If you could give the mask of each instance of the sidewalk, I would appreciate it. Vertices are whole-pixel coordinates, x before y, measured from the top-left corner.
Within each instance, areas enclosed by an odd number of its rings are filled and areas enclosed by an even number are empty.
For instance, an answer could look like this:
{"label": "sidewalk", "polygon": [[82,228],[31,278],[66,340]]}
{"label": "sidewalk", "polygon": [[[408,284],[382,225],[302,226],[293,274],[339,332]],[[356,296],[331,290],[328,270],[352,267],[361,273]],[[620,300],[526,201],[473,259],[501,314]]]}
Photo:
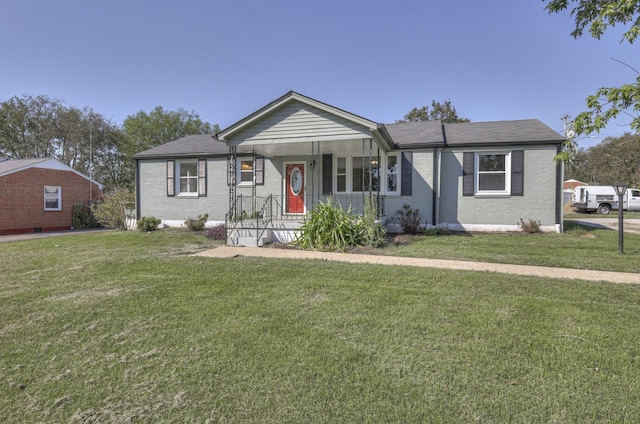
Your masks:
{"label": "sidewalk", "polygon": [[0,243],[3,243],[19,241],[34,239],[44,238],[55,237],[79,234],[84,234],[88,233],[97,232],[110,231],[107,229],[98,228],[94,229],[70,230],[59,231],[55,231],[35,233],[30,233],[10,235],[0,235]]}
{"label": "sidewalk", "polygon": [[327,252],[309,251],[290,249],[286,249],[251,247],[239,247],[222,246],[193,255],[199,256],[226,259],[244,256],[274,258],[327,260],[354,263],[369,263],[383,265],[408,266],[438,268],[472,271],[482,271],[550,278],[588,280],[586,281],[604,281],[623,284],[640,284],[640,274],[602,271],[586,270],[492,263],[399,257]]}

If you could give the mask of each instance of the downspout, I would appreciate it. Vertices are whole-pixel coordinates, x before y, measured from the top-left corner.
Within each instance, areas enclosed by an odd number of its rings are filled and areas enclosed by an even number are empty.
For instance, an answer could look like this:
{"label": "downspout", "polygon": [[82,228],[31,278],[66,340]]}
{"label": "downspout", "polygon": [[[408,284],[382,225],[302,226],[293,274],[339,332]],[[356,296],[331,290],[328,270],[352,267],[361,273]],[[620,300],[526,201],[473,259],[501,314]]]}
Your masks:
{"label": "downspout", "polygon": [[437,227],[440,222],[440,212],[441,190],[441,175],[442,165],[441,167],[442,159],[442,148],[434,148],[434,177],[433,204],[433,226]]}
{"label": "downspout", "polygon": [[[141,219],[140,206],[140,176],[139,161],[137,158],[135,161],[135,188],[136,210],[136,221]],[[93,199],[90,198],[90,202],[93,202]],[[166,186],[166,180],[165,183]]]}
{"label": "downspout", "polygon": [[[556,165],[556,229],[559,233],[563,233],[563,217],[562,213],[563,205],[563,189],[562,191],[564,176],[564,162],[558,161]],[[562,145],[558,143],[556,155],[560,154],[562,151]]]}
{"label": "downspout", "polygon": [[[311,148],[311,161],[310,165],[311,171],[311,195],[310,204],[313,205],[315,204],[315,172],[316,164],[315,143],[317,142],[312,141]],[[319,149],[319,144],[318,147]]]}
{"label": "downspout", "polygon": [[381,187],[383,183],[381,169],[381,163],[380,148],[378,145],[377,150],[377,159],[378,157],[377,169],[376,167],[378,181],[377,188],[376,205],[375,203],[376,211],[376,219],[382,219],[381,206],[381,199],[380,197]]}

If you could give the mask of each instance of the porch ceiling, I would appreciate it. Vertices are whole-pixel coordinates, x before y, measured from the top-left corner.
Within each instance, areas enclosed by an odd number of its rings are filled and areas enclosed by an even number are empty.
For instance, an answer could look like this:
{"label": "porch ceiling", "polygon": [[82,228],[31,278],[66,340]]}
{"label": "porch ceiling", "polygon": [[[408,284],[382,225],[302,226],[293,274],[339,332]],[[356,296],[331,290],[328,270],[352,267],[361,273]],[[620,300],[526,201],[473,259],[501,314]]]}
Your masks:
{"label": "porch ceiling", "polygon": [[[329,139],[322,140],[314,139],[297,139],[248,141],[237,146],[237,153],[254,153],[267,157],[290,156],[310,156],[315,153],[320,155],[325,154],[335,154],[358,155],[363,153],[363,143],[365,148],[364,152],[368,155],[369,149],[368,139],[357,138],[359,139],[339,139],[335,140]],[[374,138],[373,145],[373,154],[376,155],[379,147],[381,151],[385,150],[382,146],[378,146]]]}

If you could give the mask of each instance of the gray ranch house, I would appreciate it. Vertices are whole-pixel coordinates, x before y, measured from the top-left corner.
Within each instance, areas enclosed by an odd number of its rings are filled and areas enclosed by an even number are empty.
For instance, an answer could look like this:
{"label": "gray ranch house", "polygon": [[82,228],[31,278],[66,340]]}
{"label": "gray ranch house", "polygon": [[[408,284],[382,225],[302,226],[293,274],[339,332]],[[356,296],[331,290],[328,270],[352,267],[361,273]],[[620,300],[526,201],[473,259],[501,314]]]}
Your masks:
{"label": "gray ranch house", "polygon": [[362,213],[367,204],[374,208],[379,219],[391,231],[399,231],[396,214],[406,205],[420,213],[423,228],[442,227],[457,231],[519,231],[519,220],[537,220],[545,231],[562,231],[562,165],[553,160],[565,139],[537,119],[447,124],[439,121],[381,124],[291,91],[214,135],[191,135],[136,154],[136,217],[155,216],[168,226],[182,226],[187,218],[208,214],[207,226],[226,224],[229,244],[260,245],[272,241],[290,241],[313,206],[331,199],[356,213]]}

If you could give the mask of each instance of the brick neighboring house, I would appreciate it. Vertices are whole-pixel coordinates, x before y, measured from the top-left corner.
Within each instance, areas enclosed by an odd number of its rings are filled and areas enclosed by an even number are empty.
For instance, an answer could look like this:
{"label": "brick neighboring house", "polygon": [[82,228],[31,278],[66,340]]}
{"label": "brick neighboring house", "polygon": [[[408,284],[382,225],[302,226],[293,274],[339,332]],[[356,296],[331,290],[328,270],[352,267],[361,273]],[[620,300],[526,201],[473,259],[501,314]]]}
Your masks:
{"label": "brick neighboring house", "polygon": [[52,158],[40,159],[12,159],[0,161],[0,235],[50,231],[68,230],[72,228],[72,210],[75,203],[87,204],[91,196],[95,199],[101,198],[103,185],[95,181]]}

